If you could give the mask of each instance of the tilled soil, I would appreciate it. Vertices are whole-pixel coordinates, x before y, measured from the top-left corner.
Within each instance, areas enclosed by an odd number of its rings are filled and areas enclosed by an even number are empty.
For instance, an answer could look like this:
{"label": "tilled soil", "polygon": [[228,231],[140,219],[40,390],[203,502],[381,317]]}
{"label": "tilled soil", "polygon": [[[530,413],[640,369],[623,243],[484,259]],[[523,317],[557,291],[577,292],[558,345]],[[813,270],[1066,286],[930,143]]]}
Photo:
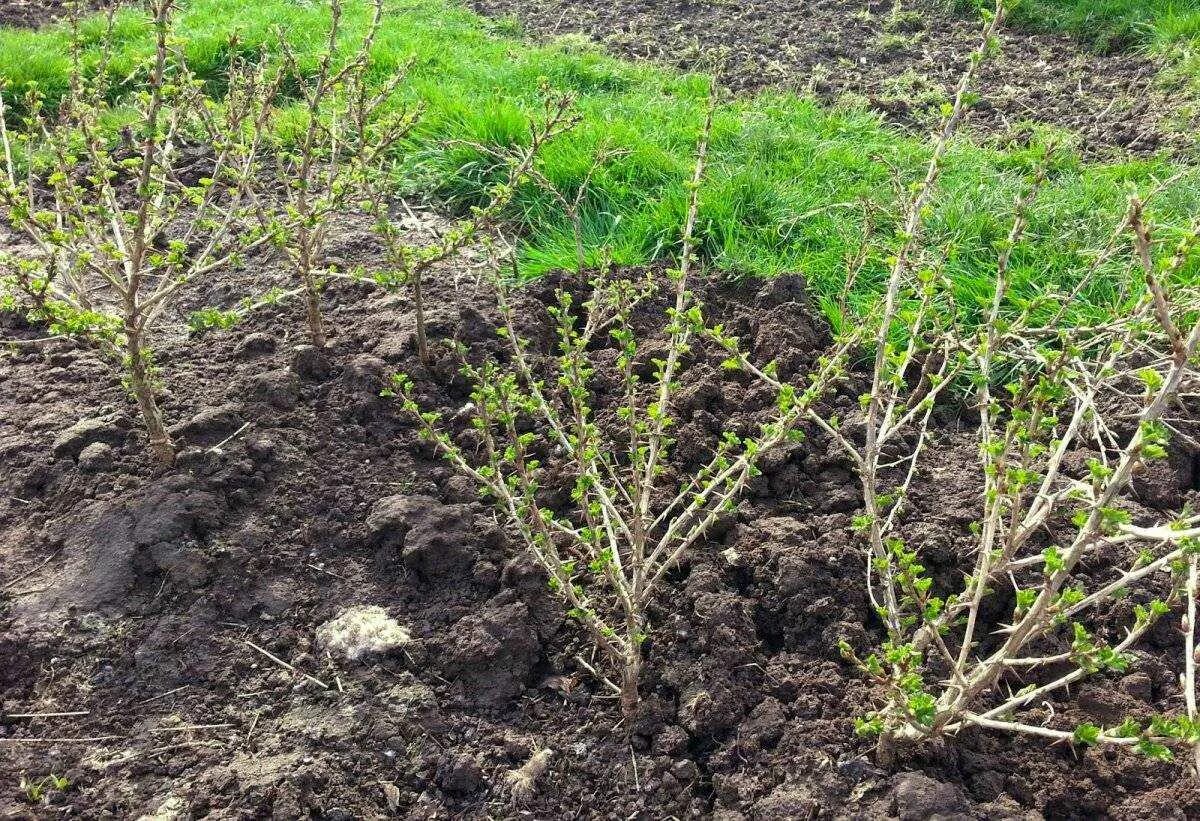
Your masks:
{"label": "tilled soil", "polygon": [[[981,26],[976,19],[946,13],[937,2],[904,2],[901,15],[892,16],[893,0],[722,0],[708,3],[691,0],[616,0],[600,4],[584,0],[470,0],[474,9],[490,16],[514,16],[534,38],[549,38],[574,32],[583,33],[619,55],[655,61],[682,68],[708,70],[712,59],[724,60],[723,83],[740,92],[780,86],[812,94],[824,101],[863,100],[894,123],[920,131],[933,122],[942,101],[952,94],[971,50],[978,45]],[[1076,135],[1080,151],[1091,158],[1154,153],[1168,148],[1191,154],[1195,139],[1170,94],[1159,87],[1159,67],[1148,56],[1132,53],[1094,55],[1069,37],[1009,30],[1002,34],[1001,53],[984,67],[977,87],[982,99],[970,125],[976,134],[1003,143],[1022,136],[1025,121],[1057,127]]]}
{"label": "tilled soil", "polygon": [[[143,438],[114,372],[88,351],[61,343],[12,346],[0,358],[0,591],[0,785],[0,816],[107,818],[450,818],[1127,818],[1200,816],[1200,797],[1183,767],[976,732],[916,749],[893,768],[880,768],[852,725],[871,700],[865,684],[837,655],[837,639],[864,648],[881,639],[862,586],[862,555],[849,527],[861,497],[843,458],[817,433],[767,462],[745,505],[674,573],[655,611],[640,719],[626,726],[614,702],[573,660],[589,651],[548,591],[544,577],[464,483],[416,437],[410,421],[379,391],[390,371],[411,372],[425,401],[453,414],[468,397],[448,358],[424,371],[413,355],[411,307],[406,297],[344,282],[326,292],[334,341],[327,359],[300,348],[303,311],[295,303],[264,308],[237,328],[196,338],[169,333],[158,354],[170,393],[164,407],[185,447],[174,470],[156,476],[143,455]],[[786,374],[804,368],[827,334],[797,277],[704,288],[710,311]],[[953,582],[973,503],[974,451],[954,412],[945,412],[933,443],[941,456],[913,489],[922,543],[939,578]],[[724,425],[747,427],[768,397],[721,368],[718,353],[699,350],[677,410],[682,421],[672,467],[685,471]],[[1178,708],[1179,691],[1168,663],[1180,642],[1173,619],[1124,677],[1098,677],[1074,692],[1074,705],[1048,704],[1067,723]],[[490,299],[462,265],[435,272],[432,330],[436,338],[457,338],[479,357],[499,350]],[[354,662],[327,656],[315,643],[316,629],[351,605],[381,605],[415,637],[403,650]],[[1200,500],[1195,454],[1180,449],[1169,466],[1140,483],[1143,504],[1168,509]],[[280,280],[277,267],[259,262],[213,286],[195,282],[184,306],[225,305]],[[561,276],[529,286],[518,309],[537,350],[550,350],[543,310]],[[548,770],[525,801],[513,798],[505,775],[542,747],[554,751]],[[361,226],[345,225],[333,256],[370,266],[377,250]],[[71,786],[35,807],[16,788],[22,774],[34,780],[64,774]],[[0,336],[33,341],[46,333],[8,318]],[[849,408],[864,385],[854,378],[831,404]]]}
{"label": "tilled soil", "polygon": [[[74,0],[0,0],[0,26],[29,27],[38,27],[68,17]],[[86,0],[82,5],[91,10],[111,8],[116,0]]]}

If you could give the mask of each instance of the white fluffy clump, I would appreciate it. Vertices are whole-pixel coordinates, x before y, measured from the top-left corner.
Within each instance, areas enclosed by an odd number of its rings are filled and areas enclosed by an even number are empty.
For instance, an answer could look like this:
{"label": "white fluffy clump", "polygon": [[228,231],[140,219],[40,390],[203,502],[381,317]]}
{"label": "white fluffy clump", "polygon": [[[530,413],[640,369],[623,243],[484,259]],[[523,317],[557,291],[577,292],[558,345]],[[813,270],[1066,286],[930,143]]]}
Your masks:
{"label": "white fluffy clump", "polygon": [[348,608],[335,618],[319,627],[317,631],[317,640],[322,647],[332,654],[340,655],[351,661],[356,661],[365,656],[386,653],[404,646],[412,640],[411,634],[387,614],[383,607],[359,605]]}
{"label": "white fluffy clump", "polygon": [[523,802],[534,796],[538,779],[546,773],[554,753],[549,748],[542,748],[534,752],[524,765],[506,773],[506,780],[509,786],[511,797],[518,802]]}

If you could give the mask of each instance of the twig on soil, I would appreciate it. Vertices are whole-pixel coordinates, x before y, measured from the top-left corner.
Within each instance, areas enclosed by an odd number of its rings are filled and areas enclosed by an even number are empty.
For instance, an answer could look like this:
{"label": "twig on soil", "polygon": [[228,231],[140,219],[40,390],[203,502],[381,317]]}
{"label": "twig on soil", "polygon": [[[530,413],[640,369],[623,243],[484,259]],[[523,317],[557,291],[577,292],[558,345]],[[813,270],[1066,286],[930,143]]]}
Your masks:
{"label": "twig on soil", "polygon": [[7,714],[3,716],[3,720],[18,719],[27,719],[44,718],[67,717],[90,715],[90,711],[84,710],[82,711],[48,712],[34,713],[17,713]]}
{"label": "twig on soil", "polygon": [[175,733],[215,729],[222,729],[234,727],[235,725],[228,723],[217,723],[219,724],[196,725],[188,725],[176,727],[168,727],[152,728],[147,731],[151,733]]}
{"label": "twig on soil", "polygon": [[275,663],[292,672],[302,676],[326,690],[330,689],[328,685],[319,679],[311,675],[300,670],[291,664],[279,658],[263,648],[248,640],[243,639],[244,644],[257,651]]}
{"label": "twig on soil", "polygon": [[335,679],[335,683],[339,693],[344,693],[344,688],[334,660],[332,654],[327,651],[326,656],[328,661],[328,665],[333,674]]}
{"label": "twig on soil", "polygon": [[0,591],[6,591],[12,588],[19,582],[35,574],[42,569],[58,556],[61,550],[57,550],[35,567],[0,586]]}
{"label": "twig on soil", "polygon": [[248,745],[261,717],[261,711],[255,711],[254,716],[242,742]]}
{"label": "twig on soil", "polygon": [[149,698],[137,703],[138,706],[153,702],[165,698],[193,686],[189,684],[186,684],[179,687]]}
{"label": "twig on soil", "polygon": [[44,592],[50,588],[45,587],[19,591],[17,591],[10,594],[13,598]]}
{"label": "twig on soil", "polygon": [[209,740],[202,741],[195,740],[158,747],[146,750],[132,751],[124,757],[100,764],[100,768],[105,769],[112,766],[124,764],[136,759],[146,756],[156,755],[181,749],[202,747],[207,748],[222,746],[221,742]]}
{"label": "twig on soil", "polygon": [[236,431],[228,437],[216,445],[208,449],[208,453],[219,453],[223,447],[231,442],[251,426],[252,422],[246,422]]}
{"label": "twig on soil", "polygon": [[342,580],[348,580],[346,577],[329,570],[313,563],[306,563],[306,566],[312,569]]}
{"label": "twig on soil", "polygon": [[619,695],[622,692],[620,687],[598,671],[594,666],[583,659],[581,655],[576,655],[574,660],[579,664],[607,688]]}
{"label": "twig on soil", "polygon": [[51,342],[62,341],[62,337],[42,337],[44,338],[26,339],[0,339],[0,346],[11,345],[32,345],[43,344]]}

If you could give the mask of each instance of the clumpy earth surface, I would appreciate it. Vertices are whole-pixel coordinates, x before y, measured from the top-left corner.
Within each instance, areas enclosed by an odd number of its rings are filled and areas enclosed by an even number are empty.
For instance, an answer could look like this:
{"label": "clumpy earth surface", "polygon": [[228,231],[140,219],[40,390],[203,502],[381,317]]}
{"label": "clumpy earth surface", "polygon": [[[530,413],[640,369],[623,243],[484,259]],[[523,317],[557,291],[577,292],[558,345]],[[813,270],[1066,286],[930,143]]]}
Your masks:
{"label": "clumpy earth surface", "polygon": [[[36,27],[69,17],[74,0],[0,0],[0,26]],[[112,6],[116,0],[84,0],[82,4],[85,10],[93,10]]]}
{"label": "clumpy earth surface", "polygon": [[[870,690],[836,651],[839,638],[865,652],[882,638],[862,587],[863,557],[850,525],[860,501],[857,482],[835,447],[818,433],[769,459],[744,503],[671,576],[652,614],[642,714],[630,723],[576,660],[592,654],[548,589],[544,576],[465,483],[416,436],[410,419],[379,392],[393,370],[410,372],[423,402],[453,417],[469,396],[448,354],[425,369],[413,355],[413,309],[406,295],[337,280],[325,292],[333,341],[327,356],[303,347],[302,308],[293,302],[263,308],[237,327],[197,337],[167,329],[157,351],[166,387],[165,411],[183,448],[175,468],[156,474],[144,453],[144,437],[114,371],[87,349],[40,341],[46,330],[3,318],[0,380],[0,818],[725,818],[1179,818],[1200,816],[1200,794],[1182,766],[975,731],[916,748],[884,768],[852,724],[871,702]],[[785,375],[802,373],[828,339],[798,277],[702,288],[710,312]],[[946,408],[934,432],[939,455],[913,489],[915,533],[940,584],[954,582],[975,503],[976,467],[966,419]],[[1146,644],[1128,674],[1097,677],[1040,712],[1060,726],[1179,709],[1177,614]],[[720,366],[722,356],[699,347],[676,409],[681,422],[672,469],[687,471],[723,426],[746,432],[771,397]],[[492,301],[471,259],[433,271],[431,331],[436,339],[458,339],[478,359],[501,351]],[[1139,482],[1140,514],[1200,501],[1195,451],[1179,444],[1168,466]],[[248,260],[245,269],[190,287],[181,310],[228,304],[287,280],[272,260]],[[556,286],[581,287],[565,274],[535,283],[518,292],[518,316],[536,351],[551,351],[545,308]],[[370,266],[379,256],[366,227],[349,222],[337,231],[333,259]],[[527,795],[514,795],[509,774],[548,748],[548,766]],[[34,805],[17,785],[52,773],[69,781]],[[866,382],[854,375],[824,410],[850,409]],[[665,299],[639,312],[638,325],[650,331]],[[437,218],[422,214],[411,229],[425,238]]]}
{"label": "clumpy earth surface", "polygon": [[[979,43],[981,25],[974,16],[952,14],[937,0],[905,0],[898,15],[893,0],[720,0],[615,0],[599,4],[587,0],[469,0],[474,9],[490,16],[515,19],[529,35],[545,39],[580,32],[621,56],[652,60],[688,70],[710,70],[715,60],[722,64],[722,81],[736,92],[784,86],[829,102],[863,101],[895,123],[920,130],[936,121],[940,104],[952,95],[970,53]],[[1170,150],[1192,155],[1195,123],[1188,123],[1181,95],[1162,87],[1158,66],[1149,55],[1132,53],[1094,54],[1067,36],[1010,30],[1002,31],[1000,54],[983,68],[976,89],[984,99],[971,118],[975,135],[1003,143],[1022,137],[1025,123],[1043,124],[1070,131],[1081,153],[1096,158]]]}
{"label": "clumpy earth surface", "polygon": [[[1200,817],[1200,792],[1183,766],[976,731],[913,749],[882,767],[852,721],[871,705],[871,691],[835,648],[841,638],[865,653],[883,638],[863,590],[863,556],[850,524],[862,501],[849,464],[819,432],[769,459],[743,504],[670,577],[652,614],[642,713],[630,723],[578,662],[592,654],[547,587],[544,576],[467,484],[417,438],[411,420],[379,393],[395,370],[412,374],[423,403],[453,419],[470,397],[454,361],[443,353],[427,368],[413,354],[413,308],[406,295],[335,280],[325,294],[333,341],[327,355],[304,347],[302,307],[292,301],[259,309],[237,327],[193,337],[182,328],[186,313],[290,284],[277,261],[252,258],[243,269],[192,284],[156,348],[165,386],[164,410],[183,449],[173,470],[156,472],[117,372],[85,347],[44,340],[46,330],[0,314],[0,818],[723,818],[956,818],[983,819]],[[731,46],[726,80],[736,89],[798,85],[830,100],[857,93],[897,122],[918,127],[957,76],[978,26],[928,11],[887,22],[890,3],[680,3],[475,0],[484,12],[517,15],[536,36],[583,31],[622,53],[691,67],[700,47]],[[1143,57],[1087,55],[1067,39],[1008,34],[1001,62],[988,69],[976,129],[1004,140],[1025,117],[1071,128],[1093,155],[1181,147]],[[940,408],[934,439],[937,455],[912,488],[912,532],[940,587],[960,580],[979,475],[968,413]],[[760,283],[703,285],[708,311],[786,375],[802,373],[827,342],[827,331],[798,277]],[[1179,711],[1177,612],[1160,622],[1125,675],[1099,675],[1031,716],[1064,727]],[[720,366],[722,356],[700,348],[675,408],[681,424],[671,470],[686,473],[725,427],[748,433],[771,397]],[[431,335],[464,343],[474,359],[501,353],[495,309],[471,257],[432,273]],[[1138,479],[1134,512],[1146,518],[1200,502],[1200,456],[1194,424],[1166,462]],[[551,351],[545,311],[556,286],[583,292],[573,276],[535,282],[517,295],[519,317],[537,352]],[[337,232],[332,262],[370,267],[380,256],[365,226],[348,220]],[[62,12],[62,4],[0,1],[0,23],[39,24]],[[867,383],[856,374],[823,409],[846,414]],[[547,764],[529,792],[514,791],[511,774],[535,757]],[[415,238],[429,239],[444,220],[424,212],[409,221]],[[1099,580],[1124,558],[1115,555],[1083,570]],[[644,331],[661,319],[661,299],[638,315]],[[1116,632],[1128,614],[1114,607],[1101,624]],[[21,781],[44,790],[32,801]]]}

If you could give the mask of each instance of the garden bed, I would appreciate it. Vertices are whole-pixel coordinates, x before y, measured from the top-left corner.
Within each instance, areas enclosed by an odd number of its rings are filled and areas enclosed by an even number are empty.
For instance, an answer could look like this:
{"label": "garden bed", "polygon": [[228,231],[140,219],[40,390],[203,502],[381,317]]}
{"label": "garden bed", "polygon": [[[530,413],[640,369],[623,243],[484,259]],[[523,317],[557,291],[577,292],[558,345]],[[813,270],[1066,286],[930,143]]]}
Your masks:
{"label": "garden bed", "polygon": [[[0,26],[33,27],[43,26],[69,17],[73,0],[0,0]],[[86,6],[90,9],[97,9],[112,5],[105,0],[88,0]]]}
{"label": "garden bed", "polygon": [[[993,151],[959,140],[922,144],[857,109],[831,112],[791,96],[709,98],[706,79],[622,63],[569,42],[530,48],[465,10],[391,2],[370,65],[391,71],[417,56],[397,95],[426,100],[425,118],[393,157],[364,161],[367,174],[398,174],[408,201],[376,200],[373,212],[405,234],[387,253],[361,199],[340,200],[318,262],[328,349],[314,349],[295,271],[262,238],[208,269],[180,206],[147,243],[151,285],[172,284],[150,357],[127,362],[157,367],[169,435],[156,463],[117,364],[13,309],[0,314],[0,817],[151,818],[1127,818],[1200,816],[1194,776],[1146,731],[1140,754],[1096,742],[1102,729],[1183,713],[1178,603],[1126,654],[1105,655],[1138,607],[1178,598],[1179,578],[1145,573],[1128,596],[1099,596],[1085,647],[1051,617],[1020,663],[997,673],[1001,693],[1079,668],[1093,674],[1016,710],[1028,728],[1066,736],[1062,743],[960,723],[935,740],[880,752],[858,723],[869,711],[919,703],[867,682],[854,662],[888,642],[872,597],[891,567],[866,573],[863,502],[881,503],[848,454],[867,448],[871,383],[927,409],[920,391],[956,346],[980,349],[979,322],[996,333],[1029,294],[1074,294],[1051,328],[1086,321],[1102,341],[1126,284],[1150,290],[1165,339],[1196,310],[1189,250],[1196,183],[1161,160],[1089,166],[1067,151],[1041,162],[1036,145]],[[723,430],[745,454],[800,402],[773,378],[800,386],[841,332],[877,321],[888,280],[914,279],[880,328],[935,341],[888,375],[860,337],[802,435],[764,454],[737,507],[710,496],[714,525],[663,570],[647,621],[625,624],[646,665],[624,706],[596,674],[615,667],[580,626],[590,614],[555,595],[587,583],[604,611],[628,589],[596,582],[646,545],[599,552],[600,540],[563,543],[588,567],[549,579],[518,510],[506,521],[418,433],[417,420],[389,390],[395,372],[422,408],[436,410],[467,462],[488,461],[472,423],[500,393],[473,392],[449,341],[471,362],[520,359],[498,332],[497,271],[542,275],[511,291],[513,337],[530,339],[526,355],[551,386],[566,384],[551,310],[588,314],[585,269],[614,253],[609,275],[660,288],[577,351],[596,366],[591,402],[598,430],[621,429],[623,401],[655,420],[664,408],[625,397],[635,374],[651,392],[663,357],[684,357],[666,415],[676,423],[655,495],[699,488]],[[901,568],[941,596],[960,589],[976,563],[982,485],[979,412],[957,387],[928,400],[931,424],[904,430],[886,446],[876,479],[894,491],[895,520],[926,566]],[[1175,435],[1135,422],[1164,360],[1146,359],[1163,339],[1134,333],[1138,384],[1097,370],[1097,421],[1054,468],[1055,494],[1106,480],[1090,441],[1135,470],[1128,492],[1096,514],[1141,525],[1200,507],[1200,424],[1194,372],[1176,362],[1182,391],[1163,416]],[[1132,561],[1117,531],[1067,524],[1066,502],[1031,537],[1010,585],[978,601],[982,629],[961,655],[987,658],[1005,639],[992,631],[1053,576],[1054,542],[1089,547],[1068,575],[1088,589],[1103,588]],[[801,20],[764,7],[684,5],[668,12],[731,41],[762,35],[728,64],[735,89],[773,82],[772,48],[800,60],[762,21],[802,30]],[[98,242],[106,286],[76,289],[81,308],[56,316],[28,279],[38,250],[0,227],[6,275],[42,315],[81,322],[103,344],[138,330],[92,311],[132,286],[122,256]],[[248,43],[269,43],[278,0],[223,15],[221,0],[194,0],[183,13],[184,57],[204,81],[220,78],[231,24]],[[817,3],[804,14],[865,28],[856,46],[901,33],[907,50],[959,31],[921,65],[943,84],[974,42],[947,17],[904,16],[880,30],[881,7],[855,17]],[[541,423],[522,419],[508,434],[549,465],[527,497],[563,523],[589,491]],[[61,31],[3,33],[14,46],[0,67],[54,95],[71,92]],[[712,335],[663,340],[672,265],[698,251],[692,279]],[[423,276],[433,359],[418,356],[416,306],[396,267],[472,236],[481,224],[493,236]],[[119,20],[112,77],[129,84],[154,44],[146,19]],[[85,162],[136,166],[130,110],[119,106]],[[1010,94],[1000,69],[989,69],[975,133],[1007,141]],[[204,210],[208,151],[185,144],[168,175],[196,186],[191,205]],[[245,172],[262,220],[291,179],[287,165],[276,175]],[[657,5],[626,11],[634,30],[667,39]],[[1121,216],[1130,182],[1143,191],[1171,173],[1175,183]],[[21,219],[51,199],[37,194],[11,215],[37,238],[53,218]],[[830,99],[883,80],[872,67],[823,92]],[[102,218],[89,233],[46,241],[87,250],[111,227]],[[1020,335],[1014,348],[1053,358],[1050,337]],[[135,187],[123,184],[106,201],[136,214]],[[1140,139],[1089,145],[1093,153],[1141,151]],[[307,60],[321,46],[294,28],[290,47]],[[1154,434],[1126,462],[1127,427]],[[926,115],[910,106],[891,113],[907,127],[925,126]],[[922,452],[910,486],[897,449]],[[916,690],[943,688],[934,657]],[[289,251],[302,223],[289,219],[276,238]],[[738,337],[745,363],[710,337]],[[998,275],[1013,278],[984,316]],[[573,130],[545,137],[574,110]],[[567,98],[537,90],[546,76]],[[1054,394],[1053,372],[1032,393]]]}
{"label": "garden bed", "polygon": [[[3,713],[86,712],[78,716],[4,720],[5,817],[132,817],[171,805],[185,817],[678,817],[771,818],[796,817],[1141,817],[1200,811],[1184,767],[974,731],[912,752],[899,767],[881,769],[852,725],[869,698],[866,686],[837,652],[838,639],[861,647],[880,638],[861,584],[862,560],[850,523],[861,502],[857,482],[834,446],[817,433],[767,464],[746,505],[677,571],[654,614],[642,718],[626,728],[615,703],[575,662],[588,649],[552,599],[540,570],[510,544],[471,490],[415,436],[411,423],[380,391],[388,372],[412,372],[429,402],[452,412],[466,400],[449,361],[424,372],[412,351],[412,316],[406,299],[348,283],[328,292],[330,326],[338,328],[327,360],[294,350],[303,315],[298,305],[264,308],[236,329],[168,341],[159,356],[171,375],[165,409],[185,447],[174,470],[155,476],[115,375],[86,351],[62,343],[19,345],[0,360],[5,395],[0,410],[0,551],[5,559],[2,697]],[[821,346],[825,332],[799,278],[785,277],[760,284],[705,286],[707,300],[761,355],[797,369]],[[939,458],[913,489],[939,574],[957,574],[956,550],[972,514],[973,445],[964,420],[948,407],[936,429]],[[1164,710],[1178,692],[1164,655],[1179,640],[1166,620],[1128,675],[1087,681],[1062,719],[1068,723]],[[315,630],[350,605],[381,605],[416,637],[402,652],[358,662],[330,659],[315,646]],[[470,265],[437,271],[433,330],[480,353],[497,349],[494,312]],[[747,424],[764,397],[719,368],[719,357],[680,395],[681,441],[701,443],[722,423]],[[1138,483],[1142,504],[1170,509],[1197,497],[1194,454],[1179,449],[1169,466]],[[183,308],[227,303],[284,275],[259,260],[215,287],[188,293]],[[513,803],[504,776],[544,747],[553,760],[526,804]],[[54,773],[71,784],[37,811],[25,803],[15,781]],[[368,266],[376,253],[368,230],[348,223],[332,254]],[[522,293],[520,315],[536,330],[555,282],[539,282]],[[8,323],[5,339],[36,339],[44,330]],[[248,642],[324,682],[326,689],[271,660]],[[833,404],[848,406],[862,386],[855,377]],[[674,466],[685,469],[699,455],[681,445]]]}

